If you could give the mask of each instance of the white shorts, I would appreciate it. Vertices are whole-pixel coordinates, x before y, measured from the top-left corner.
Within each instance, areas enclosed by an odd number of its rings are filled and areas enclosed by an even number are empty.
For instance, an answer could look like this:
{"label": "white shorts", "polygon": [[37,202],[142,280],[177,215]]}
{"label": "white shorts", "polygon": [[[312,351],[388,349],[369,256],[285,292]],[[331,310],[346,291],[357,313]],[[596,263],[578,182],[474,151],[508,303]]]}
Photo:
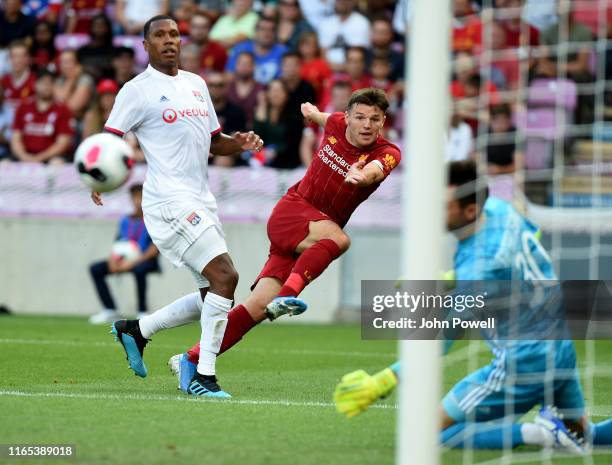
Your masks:
{"label": "white shorts", "polygon": [[182,258],[185,267],[189,269],[193,275],[199,289],[210,287],[210,283],[200,272],[216,257],[228,252],[226,244],[223,236],[223,232],[216,226],[212,226],[203,232],[193,245],[191,245],[184,254]]}
{"label": "white shorts", "polygon": [[[219,219],[216,213],[202,206],[190,206],[190,203],[174,202],[169,202],[156,207],[143,209],[145,224],[154,244],[158,247],[162,255],[177,267],[188,265],[190,269],[195,270],[202,280],[198,280],[198,285],[207,284],[200,274],[203,268],[214,258],[223,253],[227,253],[227,247]],[[193,248],[190,254],[185,253],[197,243],[197,247]],[[198,240],[206,233],[204,239]],[[189,261],[184,260],[187,255]]]}

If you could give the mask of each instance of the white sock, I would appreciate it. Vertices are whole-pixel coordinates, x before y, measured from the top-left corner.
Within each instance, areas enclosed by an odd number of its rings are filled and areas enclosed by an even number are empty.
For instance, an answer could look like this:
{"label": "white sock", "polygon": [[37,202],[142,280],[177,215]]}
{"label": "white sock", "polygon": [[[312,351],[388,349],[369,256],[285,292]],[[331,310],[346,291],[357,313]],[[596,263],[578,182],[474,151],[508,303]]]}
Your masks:
{"label": "white sock", "polygon": [[233,301],[212,293],[208,292],[203,303],[201,315],[201,326],[202,330],[200,344],[200,355],[197,369],[198,373],[211,376],[215,374],[216,357],[219,352],[227,324],[228,316]]}
{"label": "white sock", "polygon": [[199,291],[182,297],[150,315],[143,316],[139,321],[139,324],[142,336],[147,339],[156,333],[161,330],[179,326],[196,321],[200,318],[202,302]]}
{"label": "white sock", "polygon": [[533,423],[525,423],[521,425],[521,433],[523,440],[526,445],[534,445],[542,447],[552,447],[554,444],[554,440],[551,435],[547,434],[547,431],[540,425]]}

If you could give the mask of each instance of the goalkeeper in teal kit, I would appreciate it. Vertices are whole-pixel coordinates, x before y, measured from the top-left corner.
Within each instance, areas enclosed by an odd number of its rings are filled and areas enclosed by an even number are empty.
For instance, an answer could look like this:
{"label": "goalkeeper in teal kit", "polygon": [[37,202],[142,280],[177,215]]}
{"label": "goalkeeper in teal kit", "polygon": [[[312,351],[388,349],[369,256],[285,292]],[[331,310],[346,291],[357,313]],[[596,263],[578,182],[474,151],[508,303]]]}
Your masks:
{"label": "goalkeeper in teal kit", "polygon": [[[492,449],[505,448],[510,437],[512,447],[525,444],[546,447],[560,447],[579,453],[584,452],[590,444],[612,445],[612,419],[592,426],[584,414],[584,401],[576,365],[576,357],[573,342],[569,340],[540,340],[535,336],[529,340],[512,340],[498,336],[504,329],[499,328],[484,335],[494,357],[490,363],[469,375],[454,386],[442,400],[441,427],[441,442],[450,447],[468,447]],[[459,282],[516,280],[549,282],[557,279],[548,255],[539,242],[537,228],[504,201],[487,197],[487,188],[474,188],[477,181],[477,167],[471,160],[450,163],[447,214],[447,228],[457,236],[458,244],[454,259],[455,279]],[[371,403],[388,395],[396,387],[400,374],[400,362],[396,363],[372,376],[361,370],[345,375],[334,391],[334,398],[338,411],[351,417],[365,411]],[[507,399],[513,399],[512,411],[517,419],[535,406],[551,402],[555,407],[543,407],[534,423],[512,423],[505,420]],[[524,319],[543,311],[537,304],[519,316]],[[448,339],[445,343],[445,353],[453,342]],[[405,367],[404,376],[410,376],[409,367]],[[556,410],[564,412],[563,422]]]}

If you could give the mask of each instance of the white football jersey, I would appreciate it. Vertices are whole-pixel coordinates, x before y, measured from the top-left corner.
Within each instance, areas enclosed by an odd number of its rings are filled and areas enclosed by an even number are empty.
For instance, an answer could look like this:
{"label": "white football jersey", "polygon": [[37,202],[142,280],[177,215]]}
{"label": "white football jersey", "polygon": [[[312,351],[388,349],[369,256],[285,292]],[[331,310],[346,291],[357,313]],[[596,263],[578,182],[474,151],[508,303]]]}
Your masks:
{"label": "white football jersey", "polygon": [[149,66],[146,70],[124,85],[118,94],[110,115],[105,126],[106,130],[121,136],[130,131],[134,133],[144,153],[148,166],[143,195],[143,209],[152,208],[168,202],[177,202],[202,205],[214,212],[217,208],[215,198],[209,190],[207,172],[211,138],[221,130],[206,84],[200,76],[180,69],[176,77],[162,73]]}

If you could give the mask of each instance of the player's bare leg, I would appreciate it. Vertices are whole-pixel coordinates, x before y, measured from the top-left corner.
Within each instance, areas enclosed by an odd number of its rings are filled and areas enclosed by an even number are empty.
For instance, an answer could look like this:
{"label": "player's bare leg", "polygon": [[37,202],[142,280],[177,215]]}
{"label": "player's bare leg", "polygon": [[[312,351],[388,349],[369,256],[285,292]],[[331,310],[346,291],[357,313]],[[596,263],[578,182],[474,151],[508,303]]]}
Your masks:
{"label": "player's bare leg", "polygon": [[296,252],[300,254],[288,278],[284,283],[277,295],[266,307],[266,313],[269,319],[273,320],[285,314],[294,315],[301,313],[306,310],[306,304],[297,297],[308,284],[319,276],[330,264],[350,247],[350,239],[337,223],[330,220],[321,220],[309,222],[309,235],[296,247]]}

